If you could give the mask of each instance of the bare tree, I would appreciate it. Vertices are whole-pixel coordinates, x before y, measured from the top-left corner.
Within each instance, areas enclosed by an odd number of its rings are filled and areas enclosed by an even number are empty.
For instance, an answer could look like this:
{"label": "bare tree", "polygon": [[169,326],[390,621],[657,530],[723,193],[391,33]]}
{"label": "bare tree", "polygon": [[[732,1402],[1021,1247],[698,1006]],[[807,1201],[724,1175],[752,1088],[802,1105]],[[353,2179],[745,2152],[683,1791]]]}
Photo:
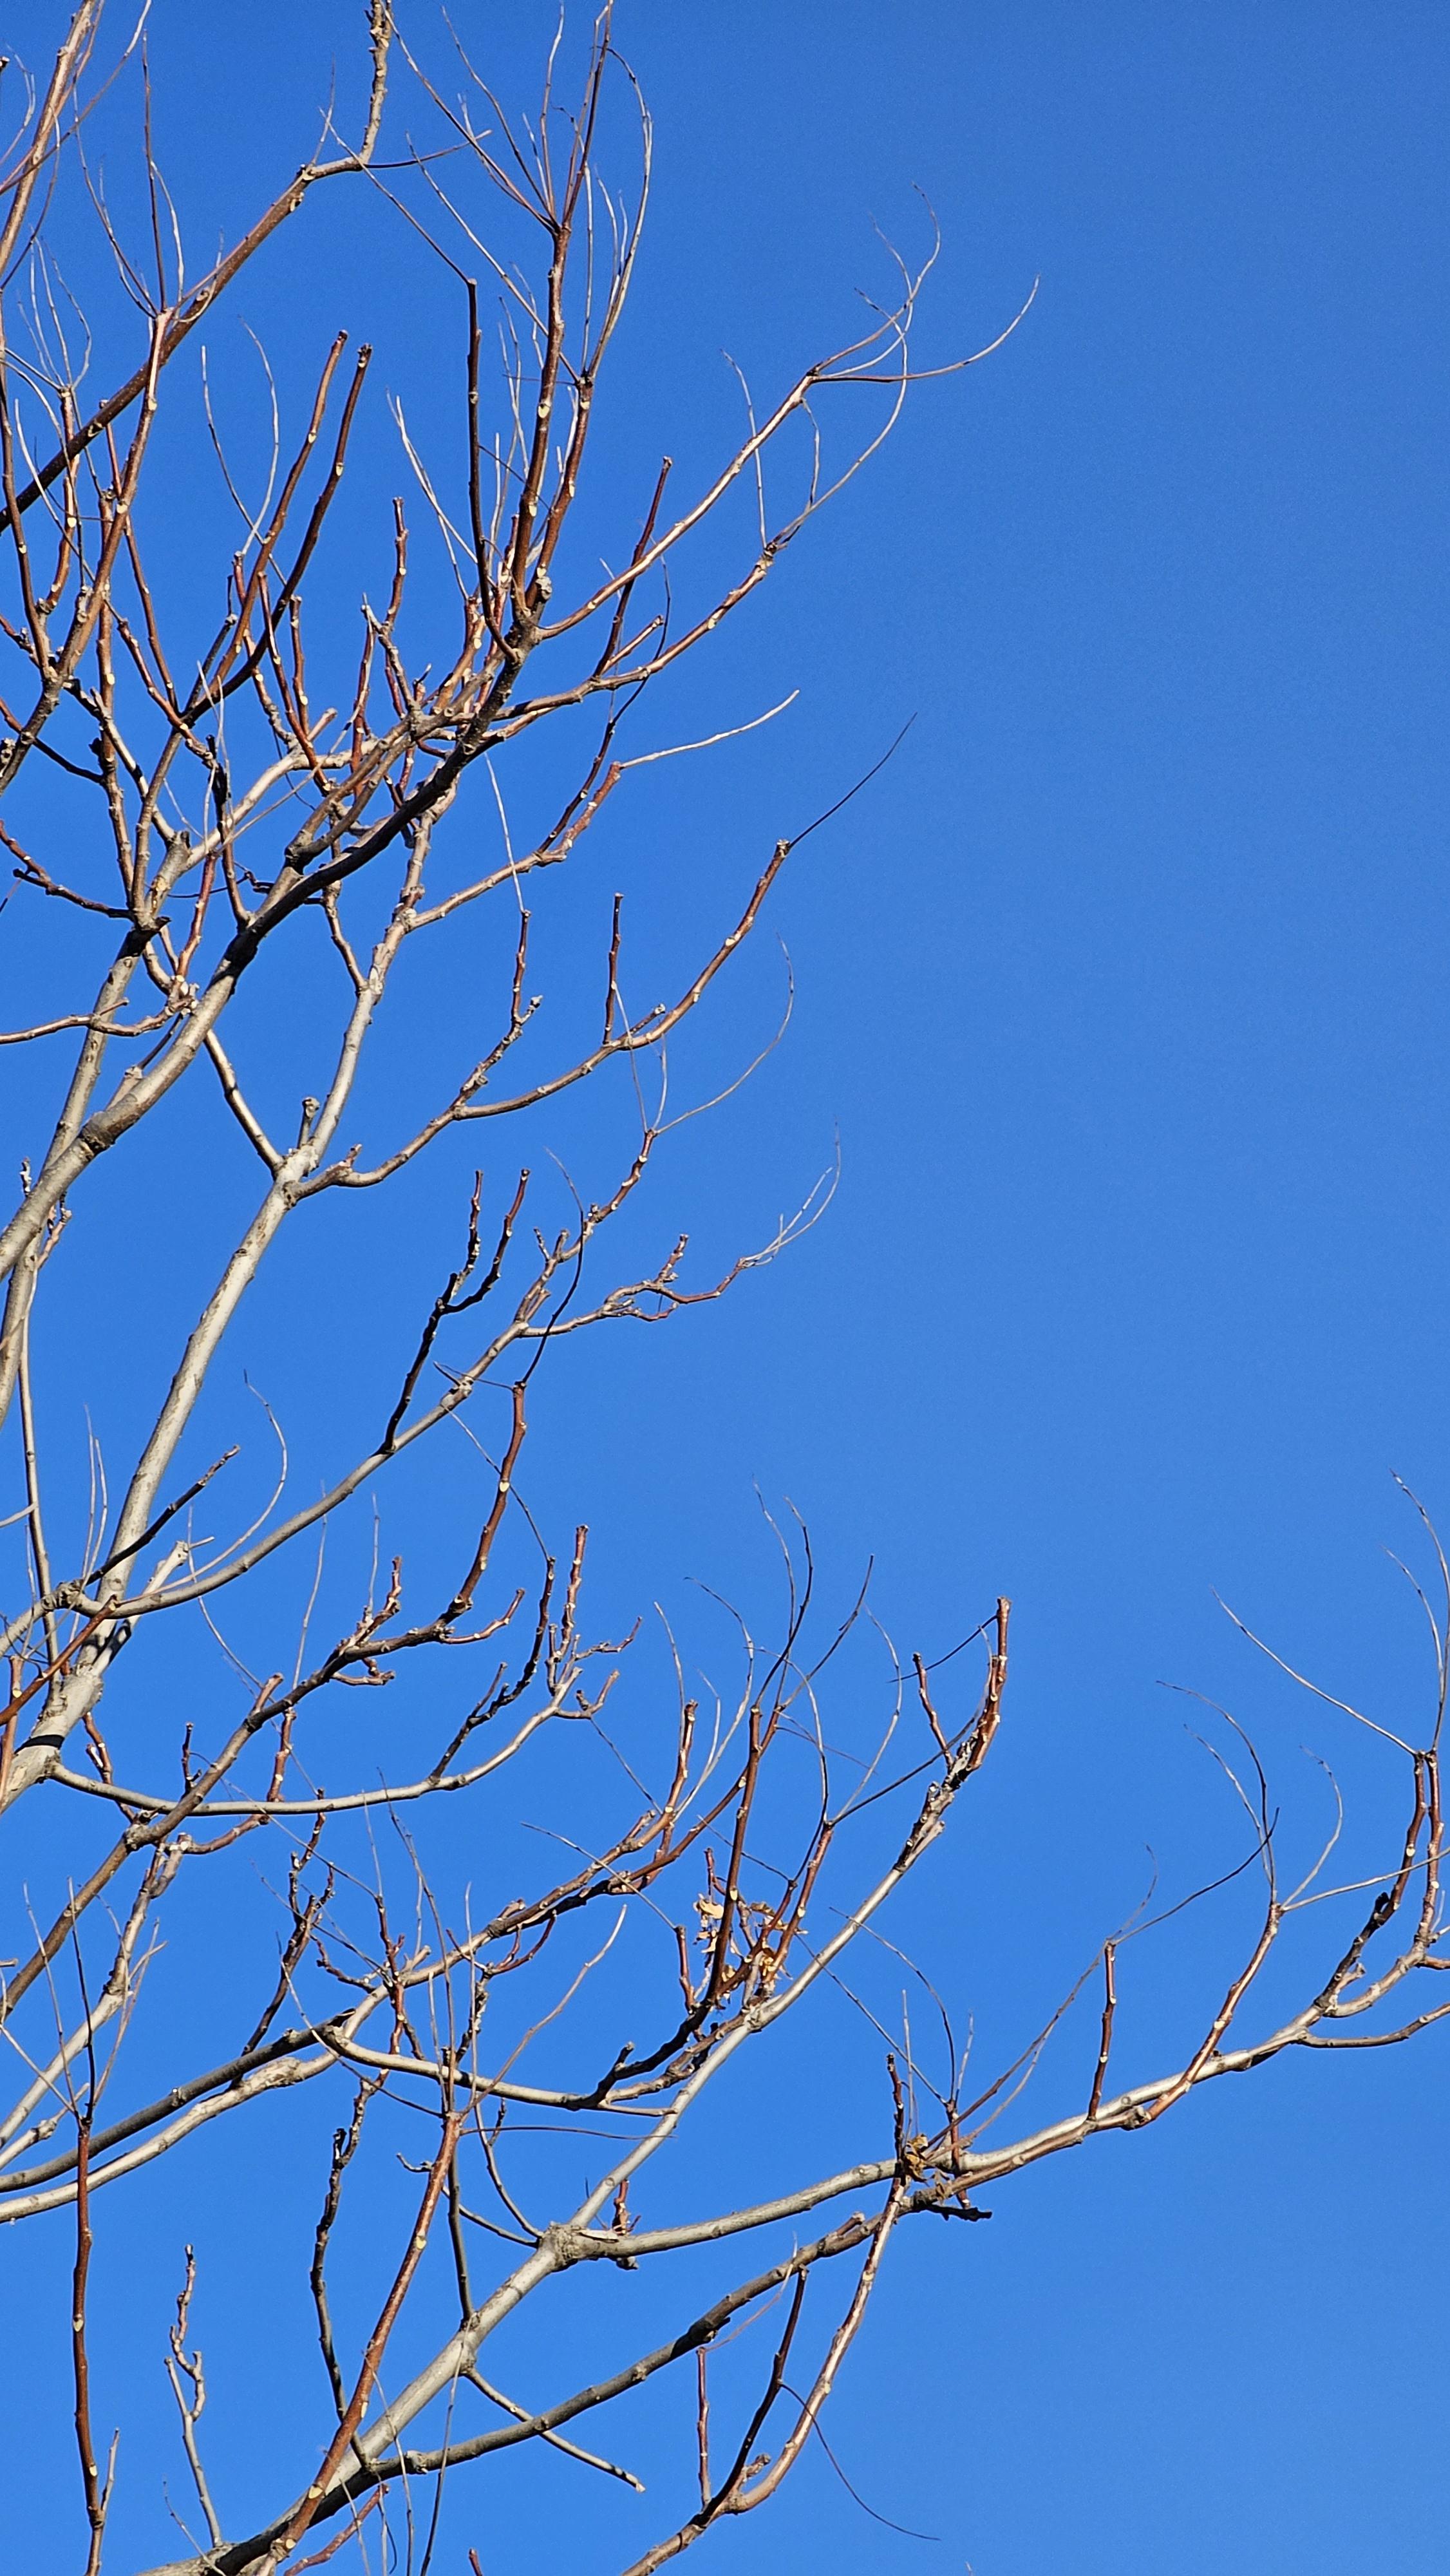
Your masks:
{"label": "bare tree", "polygon": [[[166,2157],[181,2213],[168,2376],[191,2496],[173,2569],[237,2576],[379,2546],[390,2513],[417,2568],[432,2556],[444,2477],[509,2449],[627,2483],[628,2394],[683,2372],[695,2425],[686,2498],[630,2567],[642,2576],[771,2497],[812,2438],[900,2224],[983,2218],[982,2189],[1106,2132],[1150,2128],[1202,2084],[1294,2051],[1386,2045],[1450,2009],[1408,1993],[1443,1966],[1439,1745],[1447,1654],[1423,1745],[1386,1737],[1405,1774],[1404,1840],[1381,1875],[1336,1890],[1320,1867],[1287,1885],[1267,1782],[1248,1743],[1227,1757],[1262,1895],[1250,1938],[1172,2063],[1124,2084],[1115,2058],[1118,1956],[1147,1920],[1108,1937],[1047,2028],[981,2084],[946,2022],[946,2063],[858,2018],[881,2083],[875,2134],[841,2135],[826,2166],[662,2220],[648,2205],[658,2159],[673,2175],[744,2051],[790,2082],[770,2034],[849,1986],[854,1961],[986,1762],[1005,1714],[1009,1603],[980,1604],[978,1683],[893,1657],[857,1605],[820,1629],[805,1533],[786,1532],[780,1633],[738,1636],[736,1681],[713,1694],[678,1655],[668,1705],[651,1685],[607,1735],[626,1650],[587,1624],[586,1538],[539,1535],[519,1478],[554,1346],[612,1320],[663,1321],[788,1247],[819,1197],[721,1275],[694,1275],[684,1239],[613,1261],[669,1129],[665,1051],[754,930],[802,832],[781,836],[673,993],[637,1009],[618,899],[585,1022],[578,988],[551,1014],[530,987],[535,881],[576,870],[598,817],[675,744],[645,734],[640,699],[761,588],[794,538],[885,438],[913,379],[911,332],[928,256],[850,343],[802,366],[695,491],[646,458],[639,497],[590,483],[594,407],[631,285],[648,190],[650,126],[604,10],[567,105],[557,43],[534,118],[510,117],[466,56],[449,88],[408,53],[388,0],[370,0],[370,91],[356,132],[329,115],[316,156],[194,282],[151,136],[140,46],[99,63],[101,0],[84,0],[20,118],[3,185],[0,458],[7,588],[0,786],[9,791],[13,1010],[3,1045],[39,1062],[18,1099],[35,1132],[3,1243],[0,1403],[12,1440],[0,1791],[8,1844],[3,2021],[14,2085],[0,2121],[0,2220],[64,2231],[82,2565],[100,2569],[118,2460],[87,2312],[93,2237],[126,2182]],[[321,188],[369,191],[453,287],[460,471],[371,398],[368,349],[332,339],[301,414],[277,391],[270,454],[238,453],[217,405],[187,475],[219,474],[235,528],[174,603],[148,571],[179,452],[160,443],[197,328]],[[356,1391],[353,1445],[306,1500],[278,1486],[246,1527],[209,1537],[239,1442],[206,1458],[200,1414],[227,1332],[280,1233],[355,1194],[358,1228],[433,1147],[488,1120],[531,1141],[454,1209],[458,1254],[422,1313],[387,1317],[395,1374]],[[336,2128],[297,2127],[317,2211],[296,2283],[316,2342],[315,2411],[293,2458],[255,2456],[239,2510],[209,2480],[190,2201],[205,2135],[278,2095]],[[497,1016],[482,1048],[460,1027],[452,1086],[402,1133],[359,1081],[401,960],[484,917]],[[355,446],[371,428],[397,441],[414,497],[383,530],[386,575],[351,627],[306,605]],[[254,1198],[177,1348],[164,1357],[136,1330],[128,1247],[162,1259],[194,1239],[198,1173],[234,1154]],[[446,1559],[409,1569],[378,1538],[396,1465],[466,1427],[483,1497]],[[135,360],[104,395],[54,246],[88,198],[136,337]],[[635,1129],[598,1193],[538,1174],[554,1103],[611,1083]],[[87,1368],[112,1383],[119,1349],[146,1421],[122,1470],[92,1442],[89,1527],[62,1538]],[[158,1928],[186,1885],[180,1942],[226,1959],[204,2048],[153,2004]],[[140,231],[111,206],[86,147],[93,102],[119,77],[141,102]],[[1080,1996],[1093,2031],[1076,2108],[1022,2130],[1006,2116]],[[842,1657],[863,1642],[886,1660],[876,1741],[844,1752],[826,1702]],[[31,1331],[50,1268],[89,1284],[98,1318],[32,1378]],[[564,2294],[605,2268],[618,2359],[581,2382]],[[547,2307],[548,2384],[522,2398],[489,2346],[533,2299]],[[401,2156],[414,2175],[395,2236],[345,2237],[349,2195]],[[711,2358],[749,2320],[766,2320],[754,2396],[711,2403]],[[736,2246],[740,2269],[695,2312],[670,2284],[692,2252]],[[1267,1964],[1302,1922],[1296,1998],[1249,2026]],[[446,563],[452,607],[416,597],[409,510]],[[474,1799],[488,1836],[469,1872],[430,1826]],[[285,1127],[283,1020],[317,1070]],[[343,1696],[413,1674],[405,1721]],[[357,2333],[334,2325],[334,2251],[345,2248]],[[131,1163],[125,1190],[88,1223],[109,1156]],[[298,1321],[321,1344],[338,1319],[335,1284]],[[588,569],[611,510],[616,568]],[[196,1635],[229,1660],[205,1683]]]}

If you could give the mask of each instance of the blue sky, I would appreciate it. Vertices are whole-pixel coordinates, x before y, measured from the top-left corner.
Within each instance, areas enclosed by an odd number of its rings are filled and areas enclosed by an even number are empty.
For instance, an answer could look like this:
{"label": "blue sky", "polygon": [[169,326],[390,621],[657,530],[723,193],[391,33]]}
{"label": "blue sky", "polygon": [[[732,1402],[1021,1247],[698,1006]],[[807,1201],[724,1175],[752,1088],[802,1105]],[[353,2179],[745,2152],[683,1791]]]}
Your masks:
{"label": "blue sky", "polygon": [[[618,27],[657,121],[657,188],[604,469],[638,477],[666,434],[707,450],[735,419],[725,348],[766,394],[887,275],[874,226],[910,250],[933,207],[943,238],[920,345],[931,364],[992,339],[1041,279],[1022,327],[988,364],[919,388],[897,434],[676,693],[681,729],[740,721],[800,690],[773,727],[665,773],[647,817],[607,845],[637,891],[642,978],[694,943],[778,836],[809,820],[915,719],[890,768],[793,861],[770,913],[797,996],[787,1038],[728,1107],[684,1132],[650,1222],[693,1224],[702,1262],[764,1236],[841,1150],[840,1188],[817,1229],[720,1307],[568,1357],[530,1455],[538,1507],[596,1524],[605,1618],[659,1599],[689,1619],[692,1578],[764,1605],[774,1577],[755,1492],[806,1517],[830,1599],[848,1599],[872,1557],[874,1607],[901,1645],[940,1653],[1003,1590],[1016,1602],[1012,1696],[991,1779],[894,1933],[949,1983],[987,2059],[1011,2054],[1156,1871],[1170,1899],[1238,1857],[1243,1836],[1175,1685],[1229,1706],[1260,1743],[1294,1835],[1315,1841],[1335,1766],[1373,1869],[1393,1850],[1396,1786],[1378,1752],[1256,1657],[1213,1596],[1329,1689],[1415,1736],[1432,1689],[1418,1606],[1384,1552],[1418,1549],[1397,1474],[1450,1522],[1447,1380],[1446,305],[1450,25],[1435,7],[1088,5],[624,0]],[[818,2456],[772,2511],[700,2551],[722,2567],[1218,2576],[1434,2564],[1443,2543],[1429,2460],[1443,2431],[1445,2041],[1274,2068],[995,2193],[993,2223],[905,2244],[826,2428],[867,2503],[932,2546],[868,2520]],[[332,59],[358,56],[353,7],[199,12],[155,0],[161,158],[201,241],[301,156]],[[303,218],[317,279],[272,263],[242,301],[286,369],[341,319],[375,332],[384,379],[425,417],[456,347],[338,191]],[[1241,1930],[1231,1898],[1139,1949],[1125,1983],[1124,2055],[1142,2073],[1186,2025]],[[301,1448],[325,1445],[343,1394],[304,1337],[277,1338],[324,1280],[322,1236],[265,1283],[243,1343]],[[769,1033],[784,971],[766,943],[716,1004],[682,1076],[706,1089]],[[425,1193],[415,1223],[373,1247],[346,1330],[365,1351],[436,1255]],[[517,95],[553,26],[553,9],[466,6],[461,23]],[[629,2555],[592,2492],[555,2505],[546,2547],[605,2570]],[[534,2566],[524,2487],[509,2481],[493,2575]],[[17,49],[37,56],[64,13],[17,5]],[[196,1211],[199,1271],[231,1183]]]}

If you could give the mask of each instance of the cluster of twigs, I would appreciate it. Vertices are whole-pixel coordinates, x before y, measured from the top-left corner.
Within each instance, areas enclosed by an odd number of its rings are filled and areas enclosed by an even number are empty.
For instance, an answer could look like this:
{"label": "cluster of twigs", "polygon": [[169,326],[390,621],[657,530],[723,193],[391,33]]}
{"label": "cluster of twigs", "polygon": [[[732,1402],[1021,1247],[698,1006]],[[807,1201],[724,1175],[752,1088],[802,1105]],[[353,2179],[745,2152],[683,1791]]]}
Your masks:
{"label": "cluster of twigs", "polygon": [[[811,2439],[895,2231],[906,2218],[985,2216],[976,2196],[988,2184],[1101,2133],[1155,2123],[1201,2082],[1300,2048],[1405,2038],[1449,2006],[1354,2030],[1441,1955],[1439,1718],[1428,1750],[1407,1747],[1413,1796],[1398,1865],[1300,2007],[1264,2036],[1240,2038],[1243,2007],[1305,1889],[1280,1890],[1266,1788],[1249,1791],[1262,1922],[1218,2007],[1167,2073],[1112,2090],[1116,1943],[1101,1952],[1101,2045],[1079,2112],[1000,2144],[987,2139],[1048,2035],[977,2099],[964,2100],[956,2049],[939,2116],[922,2126],[909,2044],[890,2059],[890,2141],[875,2154],[675,2225],[651,2225],[630,2204],[654,2161],[742,2052],[840,1978],[848,1955],[944,1830],[993,1745],[1007,1679],[1008,1603],[979,1630],[986,1674],[966,1717],[944,1716],[925,1665],[896,1705],[876,1760],[848,1791],[826,1743],[816,1681],[841,1640],[809,1644],[812,1577],[791,1575],[790,1607],[778,1648],[745,1647],[745,1680],[733,1707],[703,1708],[680,1667],[657,1782],[617,1826],[452,1929],[443,1898],[412,1859],[402,1897],[339,1840],[352,1820],[499,1795],[527,1750],[570,1728],[597,1735],[622,1649],[589,1636],[582,1614],[586,1535],[505,1583],[496,1571],[523,1510],[516,1492],[532,1387],[549,1347],[614,1319],[658,1321],[778,1251],[815,1212],[812,1201],[760,1251],[699,1286],[687,1284],[683,1238],[641,1273],[598,1283],[601,1245],[636,1196],[669,1121],[640,1105],[638,1135],[613,1186],[546,1225],[526,1167],[493,1206],[477,1181],[463,1222],[463,1252],[421,1320],[391,1390],[323,1489],[209,1553],[191,1509],[233,1453],[188,1473],[183,1451],[215,1358],[281,1229],[325,1192],[373,1192],[413,1166],[455,1127],[527,1116],[617,1064],[662,1062],[663,1050],[748,938],[794,845],[786,837],[672,999],[625,1009],[618,903],[600,973],[599,1021],[547,1064],[540,1004],[528,991],[531,880],[566,867],[633,770],[622,727],[643,693],[764,584],[788,542],[875,448],[901,407],[920,273],[854,343],[815,362],[748,431],[694,498],[673,498],[667,460],[619,570],[580,580],[566,541],[584,477],[600,373],[614,341],[636,262],[649,168],[649,126],[613,44],[609,10],[594,31],[578,104],[513,129],[477,75],[458,104],[412,65],[445,136],[448,194],[425,153],[378,158],[401,50],[389,0],[370,0],[370,92],[359,140],[326,146],[194,284],[150,140],[143,151],[149,247],[137,256],[92,188],[118,277],[140,312],[140,360],[102,400],[69,350],[43,226],[72,165],[84,172],[100,0],[82,0],[43,90],[28,98],[0,197],[0,543],[8,550],[0,789],[44,771],[44,821],[64,792],[96,811],[101,838],[50,827],[96,861],[51,865],[6,825],[15,901],[54,905],[76,934],[67,1005],[4,1031],[4,1044],[71,1048],[49,1132],[1,1232],[0,1417],[14,1417],[20,1498],[0,1758],[11,1885],[58,1849],[64,1897],[5,1972],[0,2021],[25,2071],[0,2122],[0,2220],[73,2224],[72,2358],[88,2576],[96,2576],[113,2492],[115,2447],[102,2456],[88,2342],[88,2276],[98,2196],[265,2096],[315,2085],[352,2088],[324,2174],[308,2281],[321,2359],[315,2464],[294,2493],[284,2468],[252,2529],[220,2515],[203,2459],[200,2349],[188,2349],[196,2266],[190,2248],[166,2363],[203,2530],[183,2565],[191,2576],[317,2565],[351,2538],[365,2546],[390,2489],[409,2495],[410,2545],[428,2563],[415,2501],[448,2470],[531,2444],[639,2485],[573,2436],[582,2421],[677,2363],[696,2369],[699,2504],[632,2566],[646,2575],[775,2491]],[[148,462],[169,389],[167,370],[249,264],[327,183],[373,188],[457,278],[466,470],[456,499],[440,490],[399,422],[435,530],[449,551],[457,613],[416,655],[408,644],[410,533],[395,505],[391,583],[381,609],[363,599],[351,696],[317,705],[304,600],[368,405],[369,350],[330,347],[288,449],[279,427],[265,499],[218,575],[215,617],[200,646],[168,640],[147,551]],[[46,1264],[73,1257],[94,1165],[119,1151],[184,1083],[211,1086],[260,1194],[176,1355],[113,1511],[100,1491],[83,1552],[56,1556],[44,1508],[30,1335]],[[421,1607],[397,1564],[325,1650],[284,1654],[229,1730],[186,1724],[171,1785],[145,1778],[147,1743],[111,1714],[122,1670],[188,1610],[212,1615],[476,1398],[502,1401],[508,1424],[477,1525]],[[160,2089],[112,2112],[169,1891],[204,1863],[263,1837],[282,1855],[283,1930],[245,2043],[200,2070],[170,2068]],[[785,2249],[649,2348],[532,2409],[482,2375],[485,2345],[545,2285],[595,2264],[648,2275],[656,2260],[772,2230]],[[408,943],[501,901],[508,921],[493,1040],[424,1120],[369,1161],[347,1133],[363,1056]],[[548,719],[599,716],[553,820],[494,864],[430,894],[440,831],[476,771]],[[384,2115],[403,2115],[426,2143],[420,2186],[373,2322],[351,2359],[339,2348],[328,2259],[358,2157]],[[324,1791],[305,1741],[313,1718],[349,1689],[424,1667],[446,1695],[458,1670],[499,1658],[437,1731],[436,1750],[383,1776]],[[339,1000],[317,1003],[317,1084],[275,1134],[232,1007],[310,926],[326,933]],[[629,1926],[648,1968],[633,2037],[586,2051],[569,2082],[527,2082],[520,2063]],[[543,2215],[508,2163],[523,2115],[547,2112],[556,2129],[603,2132],[608,2169]],[[721,2448],[712,2439],[708,2357],[733,2321],[785,2302],[755,2406]],[[690,539],[747,494],[755,524],[733,570],[681,609]],[[394,2360],[447,2234],[457,2316],[405,2377]],[[839,468],[827,470],[814,407],[839,388],[877,388],[878,417]],[[596,166],[611,84],[637,109],[639,183],[627,208]],[[486,249],[468,179],[530,230],[540,250],[537,279]],[[587,1953],[561,1996],[491,2046],[513,1980],[544,1986],[578,1930]],[[142,1235],[186,1225],[187,1192],[164,1166],[149,1166],[128,1220]],[[767,508],[767,461],[792,424],[805,424],[805,487],[782,516]],[[498,288],[505,317],[501,390],[487,377],[478,276]],[[808,2292],[841,2262],[851,2272],[824,2336],[807,2319]],[[869,1811],[892,1840],[873,1865],[844,1830]],[[849,2204],[821,2235],[793,2232],[810,2213]],[[788,2374],[813,2330],[818,2353],[797,2390]],[[491,2411],[472,2431],[458,2420],[465,2390]],[[886,1744],[920,1741],[887,1778]]]}

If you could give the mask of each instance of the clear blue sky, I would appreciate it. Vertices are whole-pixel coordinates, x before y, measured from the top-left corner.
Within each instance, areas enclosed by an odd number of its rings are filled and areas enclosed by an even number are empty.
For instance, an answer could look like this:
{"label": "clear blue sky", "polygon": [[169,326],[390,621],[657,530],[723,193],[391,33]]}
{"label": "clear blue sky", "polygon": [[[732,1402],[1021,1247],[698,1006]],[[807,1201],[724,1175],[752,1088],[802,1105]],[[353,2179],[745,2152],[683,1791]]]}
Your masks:
{"label": "clear blue sky", "polygon": [[[872,222],[910,247],[929,197],[944,237],[922,347],[935,360],[992,337],[1041,275],[1033,311],[990,365],[919,391],[898,434],[681,692],[681,715],[733,722],[800,687],[789,715],[663,788],[638,865],[667,942],[715,922],[719,888],[835,795],[914,716],[890,771],[799,854],[772,909],[799,995],[790,1034],[744,1095],[687,1135],[659,1205],[697,1223],[703,1254],[760,1237],[841,1146],[842,1184],[823,1224],[728,1303],[570,1364],[533,1468],[542,1504],[598,1524],[607,1604],[687,1603],[689,1577],[764,1601],[772,1575],[752,1489],[800,1508],[834,1594],[875,1554],[875,1608],[901,1644],[939,1652],[1002,1590],[1015,1598],[1016,1662],[994,1779],[898,1930],[973,2014],[984,2059],[1011,2052],[1157,1870],[1175,1896],[1243,1848],[1229,1800],[1165,1681],[1233,1707],[1311,1841],[1325,1810],[1319,1753],[1390,1848],[1382,1766],[1329,1711],[1293,1694],[1224,1619],[1215,1589],[1292,1662],[1414,1736],[1431,1689],[1418,1609],[1383,1551],[1416,1546],[1394,1471],[1450,1522],[1446,580],[1450,17],[1431,5],[859,0],[622,0],[618,27],[657,120],[658,179],[611,456],[653,453],[652,403],[709,439],[732,415],[726,348],[766,394],[884,277]],[[705,2545],[700,2563],[774,2571],[973,2569],[976,2576],[1347,2576],[1443,2561],[1445,2197],[1447,2039],[1406,2052],[1286,2064],[995,2193],[993,2223],[905,2244],[826,2428],[867,2502],[935,2547],[868,2521],[818,2456],[771,2512]],[[154,0],[162,161],[202,240],[301,156],[333,56],[354,62],[360,10],[336,0],[234,13]],[[304,286],[297,332],[374,326],[388,383],[454,361],[409,324],[402,266],[363,273],[339,194],[306,215],[307,242],[350,267],[337,293]],[[1138,2073],[1192,2016],[1241,1919],[1209,1910],[1133,1960],[1122,2045]],[[763,951],[716,1013],[697,1064],[733,1063],[770,1024],[781,970]],[[553,7],[462,7],[461,22],[514,91],[553,27]],[[600,2576],[631,2553],[592,2490],[571,2497],[547,2547]],[[371,1311],[415,1294],[403,1241],[366,1282]],[[243,300],[288,361],[282,270]],[[488,2576],[548,2564],[507,2521],[483,2557]],[[24,0],[13,42],[36,58],[66,13]],[[283,1393],[305,1450],[311,1365],[299,1345]]]}

